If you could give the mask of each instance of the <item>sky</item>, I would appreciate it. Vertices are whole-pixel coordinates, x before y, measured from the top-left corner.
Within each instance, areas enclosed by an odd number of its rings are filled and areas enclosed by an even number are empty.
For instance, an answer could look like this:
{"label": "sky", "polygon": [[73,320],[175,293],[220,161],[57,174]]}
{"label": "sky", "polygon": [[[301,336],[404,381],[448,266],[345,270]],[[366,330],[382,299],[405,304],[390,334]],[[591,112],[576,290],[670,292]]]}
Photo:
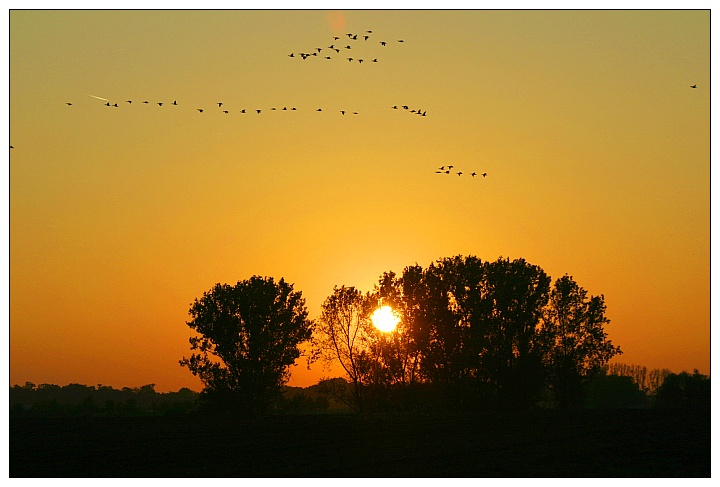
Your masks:
{"label": "sky", "polygon": [[[234,284],[255,275],[284,278],[304,295],[311,319],[337,284],[370,291],[382,273],[457,255],[474,255],[484,260],[524,258],[556,279],[568,273],[591,295],[605,296],[608,337],[624,351],[615,361],[655,368],[710,373],[710,12],[701,10],[304,10],[94,10],[9,10],[9,283],[9,384],[40,383],[136,387],[152,383],[162,392],[202,386],[178,361],[190,354],[188,312],[193,301],[218,283]],[[305,387],[340,373],[298,360],[289,385]],[[453,164],[450,175],[435,172]]]}

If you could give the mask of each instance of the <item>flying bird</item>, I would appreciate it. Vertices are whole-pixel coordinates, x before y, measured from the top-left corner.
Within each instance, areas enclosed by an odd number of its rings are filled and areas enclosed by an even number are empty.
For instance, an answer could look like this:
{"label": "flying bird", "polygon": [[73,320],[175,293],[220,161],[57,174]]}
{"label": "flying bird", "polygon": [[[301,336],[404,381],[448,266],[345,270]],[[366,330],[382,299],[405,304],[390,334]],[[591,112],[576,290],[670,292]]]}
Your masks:
{"label": "flying bird", "polygon": [[484,177],[488,176],[487,175],[487,173],[482,173],[481,175]]}
{"label": "flying bird", "polygon": [[177,101],[175,101],[177,100],[173,101],[172,105],[177,105]]}
{"label": "flying bird", "polygon": [[340,112],[343,116],[345,113],[345,111],[344,110],[340,110]]}
{"label": "flying bird", "polygon": [[257,114],[260,114],[261,113],[261,109],[256,109]]}
{"label": "flying bird", "polygon": [[126,100],[127,103],[131,104],[132,102],[132,100]]}
{"label": "flying bird", "polygon": [[693,88],[697,88],[697,85],[692,85],[689,87]]}
{"label": "flying bird", "polygon": [[69,106],[72,106],[72,103],[68,102],[65,103]]}
{"label": "flying bird", "polygon": [[316,111],[320,112],[321,111],[323,110],[320,108],[319,107]]}
{"label": "flying bird", "polygon": [[457,173],[459,177],[460,176],[463,174],[463,173],[461,171]]}
{"label": "flying bird", "polygon": [[378,62],[377,58],[376,58],[371,61],[373,62]]}
{"label": "flying bird", "polygon": [[396,105],[395,105],[390,108],[397,109],[398,109],[398,106]]}
{"label": "flying bird", "polygon": [[196,109],[201,113],[203,113],[204,110],[200,108]]}
{"label": "flying bird", "polygon": [[476,175],[475,171],[474,173],[473,171],[471,174],[472,177],[475,177]]}
{"label": "flying bird", "polygon": [[149,101],[145,100],[147,101],[142,102],[145,104],[149,104]]}
{"label": "flying bird", "polygon": [[219,102],[217,103],[218,107],[222,107],[223,103],[221,102]]}
{"label": "flying bird", "polygon": [[367,41],[369,37],[370,36],[363,36],[365,41]]}
{"label": "flying bird", "polygon": [[242,108],[241,113],[246,113],[246,111],[247,110],[243,109]]}
{"label": "flying bird", "polygon": [[380,41],[380,43],[382,46],[386,46],[386,42],[384,41]]}
{"label": "flying bird", "polygon": [[230,112],[227,110],[223,110],[223,113],[227,114]]}
{"label": "flying bird", "polygon": [[161,102],[156,103],[160,106],[161,106],[164,104]]}

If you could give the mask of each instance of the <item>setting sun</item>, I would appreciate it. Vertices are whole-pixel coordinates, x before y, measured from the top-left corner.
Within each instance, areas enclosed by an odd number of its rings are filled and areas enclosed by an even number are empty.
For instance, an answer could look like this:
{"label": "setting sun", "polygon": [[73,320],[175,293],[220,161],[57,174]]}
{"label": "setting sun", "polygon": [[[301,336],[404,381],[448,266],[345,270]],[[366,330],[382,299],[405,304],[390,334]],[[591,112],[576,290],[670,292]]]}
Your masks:
{"label": "setting sun", "polygon": [[371,318],[374,326],[381,331],[386,332],[394,331],[400,319],[390,306],[385,305],[379,308],[372,314]]}

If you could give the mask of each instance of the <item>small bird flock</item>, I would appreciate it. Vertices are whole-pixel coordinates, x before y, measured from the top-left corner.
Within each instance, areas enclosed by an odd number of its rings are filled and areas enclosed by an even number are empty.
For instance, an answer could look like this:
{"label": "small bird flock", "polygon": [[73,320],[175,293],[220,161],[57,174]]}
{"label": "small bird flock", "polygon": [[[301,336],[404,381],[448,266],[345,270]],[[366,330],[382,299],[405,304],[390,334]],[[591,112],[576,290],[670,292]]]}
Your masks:
{"label": "small bird flock", "polygon": [[368,48],[375,47],[383,48],[393,44],[404,43],[403,39],[392,41],[382,40],[378,41],[374,39],[373,30],[366,30],[362,34],[346,33],[347,38],[338,36],[332,36],[332,43],[328,46],[316,47],[309,51],[291,52],[288,57],[304,61],[308,59],[341,60],[351,63],[360,64],[364,62],[371,64],[379,62],[374,51],[367,55]]}
{"label": "small bird flock", "polygon": [[[243,114],[252,113],[259,114],[270,111],[299,111],[297,107],[293,107],[284,106],[281,108],[276,107],[266,108],[258,108],[250,109],[246,108],[229,110],[226,103],[222,102],[216,102],[217,108],[211,109],[216,112],[224,114],[237,113]],[[171,106],[178,106],[180,105],[176,99],[170,103],[162,102],[152,102],[145,100],[139,103],[145,105],[157,105],[158,107]],[[111,103],[108,99],[101,98],[102,100],[106,101],[102,106],[113,108],[119,108],[123,106],[122,102]],[[333,110],[334,112],[343,115],[349,114],[358,115],[359,111],[344,109]],[[202,106],[194,109],[200,114],[212,111]],[[135,102],[132,100],[125,100],[125,106],[130,106]],[[319,112],[324,112],[323,108],[318,108],[313,110]],[[73,102],[64,103],[69,106],[73,106]],[[100,98],[92,95],[88,95],[94,98]]]}
{"label": "small bird flock", "polygon": [[[259,114],[270,111],[300,111],[296,106],[291,107],[285,106],[281,108],[277,107],[248,109],[246,108],[229,110],[226,103],[222,102],[216,102],[217,108],[212,110],[219,113],[227,114],[234,113],[244,114],[251,113]],[[92,95],[87,95],[106,102],[102,106],[113,108],[120,108],[123,106],[131,106],[134,100],[125,100],[125,102],[117,102],[111,103],[110,100]],[[312,111],[338,113],[341,115],[359,115],[358,110],[341,109],[313,108]],[[162,102],[152,102],[145,100],[139,103],[145,105],[156,105],[161,108],[165,106],[179,106],[178,100],[174,100],[170,103]],[[426,117],[426,110],[414,109],[410,110],[408,105],[402,105],[401,107],[411,113]],[[205,107],[199,107],[195,109],[200,115],[208,111]],[[74,102],[64,102],[68,106],[74,106]],[[397,105],[390,107],[396,109],[401,108]]]}
{"label": "small bird flock", "polygon": [[[462,176],[464,174],[468,174],[461,171],[453,171],[454,165],[445,165],[438,168],[435,171],[436,174],[442,174],[446,175],[455,174],[458,176]],[[472,177],[478,176],[487,177],[487,172],[479,173],[473,171],[468,175]]]}

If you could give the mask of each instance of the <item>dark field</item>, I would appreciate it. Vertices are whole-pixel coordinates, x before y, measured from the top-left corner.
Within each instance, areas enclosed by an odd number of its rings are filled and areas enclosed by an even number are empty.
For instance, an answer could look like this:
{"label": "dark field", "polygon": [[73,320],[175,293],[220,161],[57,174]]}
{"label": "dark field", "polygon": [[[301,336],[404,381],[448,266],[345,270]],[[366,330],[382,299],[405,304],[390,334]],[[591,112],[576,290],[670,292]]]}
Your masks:
{"label": "dark field", "polygon": [[484,477],[709,477],[711,473],[711,434],[709,414],[649,410],[589,411],[568,412],[544,411],[529,413],[490,413],[439,415],[375,415],[366,417],[346,414],[275,416],[254,421],[214,418],[191,415],[140,417],[9,418],[9,472],[11,477]]}

